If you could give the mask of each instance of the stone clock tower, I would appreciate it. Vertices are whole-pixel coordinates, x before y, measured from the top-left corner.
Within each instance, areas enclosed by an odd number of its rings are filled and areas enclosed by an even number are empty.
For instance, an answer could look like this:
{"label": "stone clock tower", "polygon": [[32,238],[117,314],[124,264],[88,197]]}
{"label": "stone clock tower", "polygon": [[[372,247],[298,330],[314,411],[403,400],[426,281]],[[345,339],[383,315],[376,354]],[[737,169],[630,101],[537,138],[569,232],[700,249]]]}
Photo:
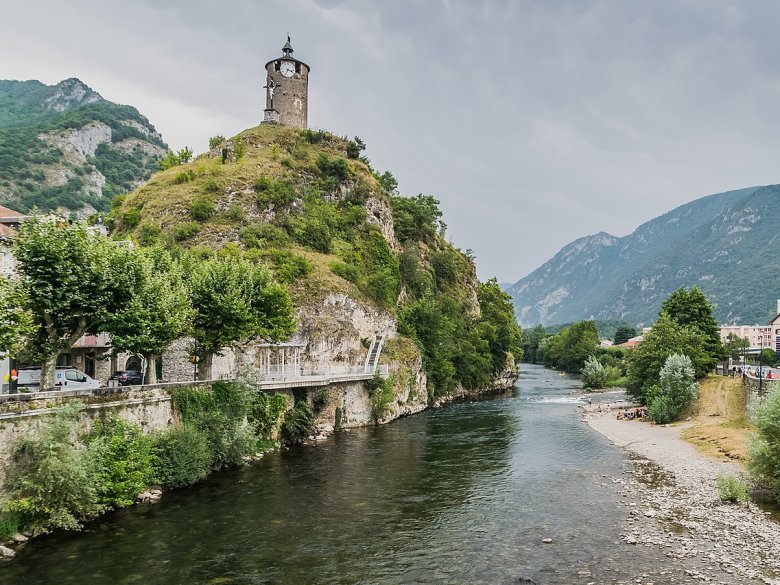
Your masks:
{"label": "stone clock tower", "polygon": [[266,84],[266,104],[263,123],[274,123],[299,128],[307,128],[308,86],[309,66],[293,57],[293,50],[288,34],[287,41],[282,49],[283,55],[267,63],[265,67],[267,73]]}

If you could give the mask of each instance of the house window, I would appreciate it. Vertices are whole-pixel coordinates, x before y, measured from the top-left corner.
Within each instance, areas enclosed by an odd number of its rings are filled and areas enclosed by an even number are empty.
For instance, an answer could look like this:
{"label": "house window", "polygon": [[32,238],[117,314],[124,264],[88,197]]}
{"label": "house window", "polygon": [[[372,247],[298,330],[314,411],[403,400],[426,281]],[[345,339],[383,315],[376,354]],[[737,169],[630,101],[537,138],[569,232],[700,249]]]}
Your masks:
{"label": "house window", "polygon": [[296,62],[296,68],[295,66],[296,72],[296,73],[300,74],[301,72],[301,67],[299,62]]}
{"label": "house window", "polygon": [[275,71],[279,72],[280,70],[280,61],[276,61],[274,64],[274,67]]}

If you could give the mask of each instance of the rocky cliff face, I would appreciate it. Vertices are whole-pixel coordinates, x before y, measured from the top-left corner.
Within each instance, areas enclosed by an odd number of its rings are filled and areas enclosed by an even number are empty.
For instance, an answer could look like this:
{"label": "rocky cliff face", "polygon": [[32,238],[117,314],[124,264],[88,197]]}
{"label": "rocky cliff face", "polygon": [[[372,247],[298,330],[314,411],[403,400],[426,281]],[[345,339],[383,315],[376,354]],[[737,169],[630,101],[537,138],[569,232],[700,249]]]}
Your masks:
{"label": "rocky cliff face", "polygon": [[540,323],[546,325],[588,319],[622,319],[637,324],[651,323],[661,304],[677,287],[697,285],[707,293],[716,308],[716,316],[724,323],[751,323],[764,321],[774,308],[778,281],[775,258],[769,248],[776,239],[770,220],[780,200],[780,187],[770,186],[745,189],[709,196],[684,205],[640,226],[630,235],[620,238],[603,234],[579,239],[568,245],[552,259],[508,289],[514,300],[521,325],[530,326]]}
{"label": "rocky cliff face", "polygon": [[84,216],[109,209],[114,196],[131,190],[141,184],[155,171],[167,148],[160,135],[149,122],[132,107],[114,104],[106,100],[78,79],[68,79],[54,86],[47,86],[37,82],[16,82],[0,81],[0,203],[21,211],[26,211],[33,207]]}

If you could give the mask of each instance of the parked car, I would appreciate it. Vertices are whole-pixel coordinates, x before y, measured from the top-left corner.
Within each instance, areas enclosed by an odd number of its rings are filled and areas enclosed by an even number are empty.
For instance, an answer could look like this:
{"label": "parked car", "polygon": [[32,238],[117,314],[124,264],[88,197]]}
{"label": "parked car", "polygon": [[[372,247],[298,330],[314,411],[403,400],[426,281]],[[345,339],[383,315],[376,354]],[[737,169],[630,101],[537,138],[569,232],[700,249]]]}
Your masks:
{"label": "parked car", "polygon": [[133,385],[139,385],[143,383],[143,373],[139,370],[117,370],[108,380],[118,380],[120,385],[124,386]]}
{"label": "parked car", "polygon": [[[96,389],[104,386],[101,382],[92,378],[79,370],[71,367],[57,367],[55,370],[55,389],[59,390],[88,389]],[[18,371],[18,379],[17,383],[19,390],[27,392],[38,391],[40,387],[41,368],[31,367],[33,368],[20,368]]]}

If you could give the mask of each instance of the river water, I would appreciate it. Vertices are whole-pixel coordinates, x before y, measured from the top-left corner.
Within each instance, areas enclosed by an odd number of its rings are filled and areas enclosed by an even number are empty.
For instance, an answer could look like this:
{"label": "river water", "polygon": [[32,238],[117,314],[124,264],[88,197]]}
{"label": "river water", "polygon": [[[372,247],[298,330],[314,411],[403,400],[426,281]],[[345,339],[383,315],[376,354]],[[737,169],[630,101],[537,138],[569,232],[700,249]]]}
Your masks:
{"label": "river water", "polygon": [[610,479],[623,476],[625,455],[579,421],[578,398],[569,394],[576,383],[571,378],[526,364],[515,391],[491,399],[454,404],[378,427],[340,433],[315,447],[302,447],[270,455],[255,465],[218,474],[192,489],[166,493],[160,504],[134,507],[111,515],[77,534],[58,534],[34,540],[11,562],[0,564],[0,583],[47,584],[290,584],[500,584],[536,582],[540,584],[615,583],[664,565],[660,553],[623,544],[619,532],[627,510],[618,504],[618,487]]}

